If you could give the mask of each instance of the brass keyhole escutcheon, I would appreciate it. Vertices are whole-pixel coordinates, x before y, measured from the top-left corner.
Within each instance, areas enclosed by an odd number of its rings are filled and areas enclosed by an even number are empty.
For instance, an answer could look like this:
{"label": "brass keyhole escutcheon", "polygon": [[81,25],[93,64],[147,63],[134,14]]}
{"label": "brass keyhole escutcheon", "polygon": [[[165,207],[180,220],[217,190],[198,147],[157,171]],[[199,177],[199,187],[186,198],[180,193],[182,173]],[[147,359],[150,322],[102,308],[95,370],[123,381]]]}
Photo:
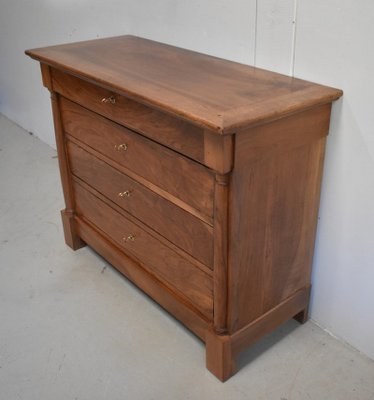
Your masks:
{"label": "brass keyhole escutcheon", "polygon": [[124,241],[127,242],[134,242],[136,237],[134,236],[136,235],[131,234],[129,235],[128,236],[123,238]]}
{"label": "brass keyhole escutcheon", "polygon": [[117,145],[117,144],[114,146],[115,150],[120,151],[126,151],[128,149],[128,145],[125,143],[121,144]]}
{"label": "brass keyhole escutcheon", "polygon": [[131,192],[130,190],[126,190],[126,191],[118,193],[118,196],[123,198],[124,197],[129,197],[131,196]]}
{"label": "brass keyhole escutcheon", "polygon": [[101,102],[106,103],[115,104],[116,102],[116,100],[114,96],[110,96],[110,97],[103,98],[101,101]]}

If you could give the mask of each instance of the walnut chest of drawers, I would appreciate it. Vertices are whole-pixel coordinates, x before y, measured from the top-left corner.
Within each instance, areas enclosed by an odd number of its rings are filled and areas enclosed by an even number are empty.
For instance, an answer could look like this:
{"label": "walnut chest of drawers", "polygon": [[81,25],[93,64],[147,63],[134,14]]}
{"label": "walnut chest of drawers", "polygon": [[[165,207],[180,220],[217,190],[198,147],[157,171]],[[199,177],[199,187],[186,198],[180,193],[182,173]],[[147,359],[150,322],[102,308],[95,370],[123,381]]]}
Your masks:
{"label": "walnut chest of drawers", "polygon": [[206,367],[221,380],[229,378],[235,371],[235,356],[243,349],[293,316],[303,323],[307,318],[311,271],[325,142],[329,127],[331,103],[342,95],[342,91],[132,36],[123,36],[30,50],[25,53],[41,62],[43,83],[51,93],[58,156],[66,208],[61,212],[66,243],[75,250],[88,244],[146,293],[183,323],[206,343]]}

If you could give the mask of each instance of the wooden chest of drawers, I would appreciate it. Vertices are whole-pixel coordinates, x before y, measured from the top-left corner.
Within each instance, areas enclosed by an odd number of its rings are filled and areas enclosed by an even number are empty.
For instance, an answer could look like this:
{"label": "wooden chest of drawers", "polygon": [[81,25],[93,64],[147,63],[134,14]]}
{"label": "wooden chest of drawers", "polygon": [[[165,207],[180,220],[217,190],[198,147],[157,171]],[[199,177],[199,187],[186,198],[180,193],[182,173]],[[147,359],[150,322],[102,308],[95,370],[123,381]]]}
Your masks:
{"label": "wooden chest of drawers", "polygon": [[207,368],[221,380],[229,378],[235,371],[234,360],[238,352],[293,316],[303,323],[307,318],[311,270],[325,142],[329,126],[331,103],[342,95],[342,91],[131,36],[125,36],[31,50],[25,53],[41,62],[43,82],[51,94],[60,170],[66,207],[62,212],[66,244],[75,249],[88,244],[149,295],[206,342]]}

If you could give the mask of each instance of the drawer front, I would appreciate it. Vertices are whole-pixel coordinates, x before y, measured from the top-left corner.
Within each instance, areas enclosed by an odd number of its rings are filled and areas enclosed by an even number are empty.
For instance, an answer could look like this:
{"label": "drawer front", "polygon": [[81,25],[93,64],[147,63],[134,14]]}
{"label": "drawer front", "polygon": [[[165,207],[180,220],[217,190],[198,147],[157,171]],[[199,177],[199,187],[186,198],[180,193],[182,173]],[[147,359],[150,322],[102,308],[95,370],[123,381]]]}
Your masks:
{"label": "drawer front", "polygon": [[109,158],[113,160],[192,207],[200,213],[211,218],[213,214],[214,177],[211,171],[203,166],[179,154],[107,119],[87,110],[80,106],[62,98],[60,104],[64,130],[69,134]]}
{"label": "drawer front", "polygon": [[52,78],[53,90],[81,105],[119,123],[137,131],[150,138],[182,153],[198,161],[203,162],[204,158],[204,133],[202,129],[186,122],[157,110],[141,104],[123,96],[119,95],[73,76],[64,73],[56,69],[52,69]]}
{"label": "drawer front", "polygon": [[212,227],[165,199],[81,148],[68,140],[67,145],[70,168],[73,174],[87,183],[99,192],[166,238],[204,264],[212,268],[213,262],[213,238]]}
{"label": "drawer front", "polygon": [[186,298],[207,317],[211,318],[213,310],[212,290],[212,278],[201,270],[159,241],[136,224],[130,221],[78,184],[74,182],[74,187],[77,215],[86,219],[101,230],[127,254],[134,258],[146,269],[161,280],[170,285]]}

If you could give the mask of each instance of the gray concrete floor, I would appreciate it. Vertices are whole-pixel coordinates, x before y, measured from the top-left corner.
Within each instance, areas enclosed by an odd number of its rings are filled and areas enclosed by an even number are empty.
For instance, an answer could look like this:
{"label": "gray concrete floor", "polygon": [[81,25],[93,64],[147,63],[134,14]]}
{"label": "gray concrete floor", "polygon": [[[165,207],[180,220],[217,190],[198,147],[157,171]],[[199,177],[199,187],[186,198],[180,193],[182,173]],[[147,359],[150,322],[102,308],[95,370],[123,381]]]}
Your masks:
{"label": "gray concrete floor", "polygon": [[4,117],[0,115],[0,399],[55,400],[77,400],[130,399],[141,400],[218,399],[298,400],[302,399],[331,400],[374,400],[374,362],[329,335],[311,322],[301,326],[292,320],[241,355],[239,361],[240,371],[223,385],[205,369],[204,345],[188,331],[87,247],[73,253],[64,243],[59,211],[63,206],[56,152]]}

